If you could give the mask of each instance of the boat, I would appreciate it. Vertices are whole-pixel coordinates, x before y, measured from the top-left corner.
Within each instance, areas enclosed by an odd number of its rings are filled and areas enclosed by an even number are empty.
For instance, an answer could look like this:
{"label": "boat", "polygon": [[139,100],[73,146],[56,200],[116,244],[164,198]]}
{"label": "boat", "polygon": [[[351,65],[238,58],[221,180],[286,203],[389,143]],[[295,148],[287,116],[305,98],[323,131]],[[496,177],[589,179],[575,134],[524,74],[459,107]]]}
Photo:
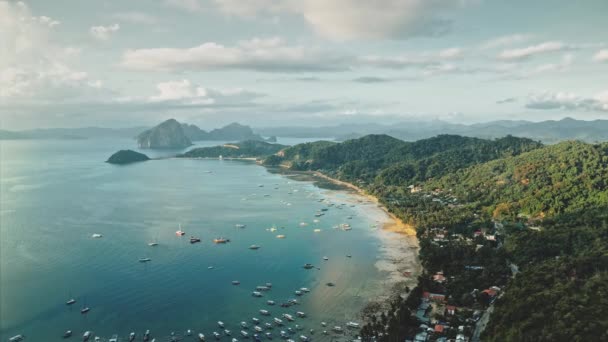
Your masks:
{"label": "boat", "polygon": [[141,258],[140,257],[139,262],[144,263],[149,262],[152,260],[149,258]]}
{"label": "boat", "polygon": [[143,341],[148,341],[150,338],[150,330],[146,330],[143,336]]}
{"label": "boat", "polygon": [[239,341],[235,338],[232,338],[232,342],[237,342]]}
{"label": "boat", "polygon": [[131,332],[129,336],[129,342],[130,342],[134,341],[136,336],[135,332]]}
{"label": "boat", "polygon": [[293,292],[298,296],[300,296],[304,293],[301,291],[297,290]]}
{"label": "boat", "polygon": [[269,288],[272,288],[272,283],[265,283],[265,286]]}
{"label": "boat", "polygon": [[266,333],[265,334],[265,335],[267,339],[272,340],[272,333],[268,332]]}
{"label": "boat", "polygon": [[226,336],[230,336],[231,335],[231,331],[226,329],[225,328],[224,333]]}
{"label": "boat", "polygon": [[67,330],[63,335],[62,337],[64,338],[68,338],[72,336],[72,332],[71,330]]}
{"label": "boat", "polygon": [[253,291],[252,294],[252,296],[257,297],[261,297],[263,296],[261,292],[255,291]]}
{"label": "boat", "polygon": [[155,247],[153,246],[158,246],[158,243],[156,242],[151,242],[147,244],[149,245],[147,246]]}
{"label": "boat", "polygon": [[260,320],[258,318],[254,317],[252,318],[252,322],[256,323],[254,324],[259,324],[260,322]]}
{"label": "boat", "polygon": [[313,232],[317,233],[321,232],[321,229],[314,229]]}
{"label": "boat", "polygon": [[299,304],[298,300],[296,299],[291,299],[287,301],[292,305],[296,305]]}
{"label": "boat", "polygon": [[183,230],[182,232],[181,225],[180,223],[179,228],[176,232],[176,235],[179,236],[184,236],[185,234],[185,233]]}
{"label": "boat", "polygon": [[324,255],[323,260],[328,261],[329,259],[326,255],[325,257]]}
{"label": "boat", "polygon": [[276,305],[275,304],[275,302],[271,300],[268,300],[267,303],[267,305],[272,306]]}
{"label": "boat", "polygon": [[220,321],[217,322],[217,323],[220,328],[224,328],[225,326],[224,322]]}
{"label": "boat", "polygon": [[352,255],[347,255],[347,258],[352,258]]}
{"label": "boat", "polygon": [[300,311],[296,312],[296,314],[297,316],[302,318],[306,317],[306,314],[303,312]]}
{"label": "boat", "polygon": [[236,280],[234,280],[233,282],[232,280],[232,285],[240,285],[240,281]]}
{"label": "boat", "polygon": [[305,342],[309,341],[308,337],[304,336],[305,335],[300,335],[300,340],[304,342]]}
{"label": "boat", "polygon": [[283,325],[283,321],[282,320],[278,318],[274,318],[274,320],[275,324],[279,325]]}
{"label": "boat", "polygon": [[230,241],[229,239],[221,238],[217,238],[213,240],[214,243],[219,244],[224,244]]}
{"label": "boat", "polygon": [[249,249],[254,250],[260,249],[261,247],[257,245],[251,245],[249,248]]}
{"label": "boat", "polygon": [[92,334],[91,331],[86,331],[83,335],[83,341],[88,341],[90,338]]}
{"label": "boat", "polygon": [[346,323],[346,326],[350,328],[359,328],[361,324],[354,322],[351,321]]}
{"label": "boat", "polygon": [[331,329],[335,332],[339,333],[343,332],[343,331],[342,327],[338,326],[335,326]]}
{"label": "boat", "polygon": [[305,287],[303,287],[299,289],[301,290],[300,291],[307,293],[311,292],[309,291],[311,290]]}
{"label": "boat", "polygon": [[284,316],[283,317],[289,321],[294,321],[294,319],[292,315],[286,313],[282,315]]}
{"label": "boat", "polygon": [[191,244],[198,243],[202,241],[200,240],[202,239],[198,238],[191,236],[189,241],[190,241]]}
{"label": "boat", "polygon": [[238,228],[244,228],[247,226],[244,224],[235,224],[235,227]]}
{"label": "boat", "polygon": [[259,312],[261,315],[268,316],[270,315],[270,312],[267,310],[265,310],[261,309],[263,310],[259,310]]}
{"label": "boat", "polygon": [[256,289],[258,291],[269,291],[270,289],[269,287],[265,286],[257,286]]}
{"label": "boat", "polygon": [[198,336],[199,341],[204,342],[205,340],[205,335],[203,333],[199,333]]}
{"label": "boat", "polygon": [[76,300],[72,298],[70,299],[66,302],[66,305],[71,305],[77,302],[76,301]]}
{"label": "boat", "polygon": [[240,331],[241,335],[245,338],[248,338],[249,336],[249,335],[246,331],[242,330]]}
{"label": "boat", "polygon": [[263,332],[263,329],[260,327],[256,325],[255,327],[254,325],[254,330],[258,332]]}
{"label": "boat", "polygon": [[219,340],[221,336],[220,334],[214,331],[213,334],[215,338],[216,339],[218,339]]}
{"label": "boat", "polygon": [[103,235],[98,233],[94,233],[93,235],[92,233],[92,238],[102,238],[103,236]]}
{"label": "boat", "polygon": [[280,239],[284,239],[285,237],[285,235],[277,235],[276,238]]}
{"label": "boat", "polygon": [[81,310],[81,314],[85,314],[89,312],[90,310],[90,308],[88,307],[83,307]]}
{"label": "boat", "polygon": [[306,263],[303,267],[303,268],[307,269],[311,269],[314,268],[314,265],[310,264],[311,263]]}
{"label": "boat", "polygon": [[274,232],[278,229],[274,226],[270,228],[269,230],[270,232]]}
{"label": "boat", "polygon": [[109,339],[108,342],[118,342],[118,335],[114,334],[112,337],[112,338]]}
{"label": "boat", "polygon": [[328,282],[326,285],[330,287],[332,287],[336,285],[332,282]]}
{"label": "boat", "polygon": [[242,328],[247,329],[248,327],[247,323],[243,321],[240,323],[240,324]]}
{"label": "boat", "polygon": [[324,327],[328,326],[327,325],[327,323],[325,322],[321,322],[321,325]]}
{"label": "boat", "polygon": [[263,325],[267,328],[265,329],[271,329],[273,328],[272,324],[268,323],[266,323]]}
{"label": "boat", "polygon": [[281,331],[280,334],[281,337],[283,338],[287,338],[289,336],[285,331]]}
{"label": "boat", "polygon": [[101,342],[101,337],[97,336],[95,336],[94,341],[97,342]]}

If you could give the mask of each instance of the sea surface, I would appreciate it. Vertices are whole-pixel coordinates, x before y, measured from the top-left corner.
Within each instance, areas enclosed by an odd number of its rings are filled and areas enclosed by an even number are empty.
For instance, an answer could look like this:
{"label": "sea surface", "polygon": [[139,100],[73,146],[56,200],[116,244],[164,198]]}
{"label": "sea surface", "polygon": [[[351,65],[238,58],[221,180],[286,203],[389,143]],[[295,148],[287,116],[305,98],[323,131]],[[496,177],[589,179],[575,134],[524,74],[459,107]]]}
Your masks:
{"label": "sea surface", "polygon": [[[310,182],[294,180],[248,161],[163,159],[123,166],[103,163],[116,150],[135,147],[131,140],[0,141],[0,341],[19,333],[25,335],[27,341],[59,341],[64,331],[72,330],[77,341],[87,329],[106,340],[116,333],[124,342],[131,331],[137,332],[139,342],[143,331],[149,328],[157,341],[167,341],[172,332],[184,340],[195,341],[194,337],[183,337],[185,331],[203,332],[210,341],[220,319],[239,341],[239,322],[246,321],[253,328],[251,318],[270,319],[259,314],[260,309],[270,310],[273,317],[302,310],[309,316],[288,325],[294,329],[296,324],[303,328],[294,338],[304,334],[315,340],[346,339],[344,335],[322,336],[322,320],[330,327],[357,320],[360,309],[372,298],[384,291],[383,280],[387,275],[375,266],[380,256],[381,241],[372,226],[378,223],[369,206],[362,205],[347,192],[323,189]],[[258,299],[251,295],[256,286],[271,282],[273,288]],[[302,304],[282,309],[279,304],[295,297]],[[170,156],[178,151],[144,152],[153,157]],[[299,297],[293,293],[305,286],[312,291]],[[213,244],[213,238],[230,238],[228,244]],[[343,223],[351,224],[352,231],[332,228]],[[202,243],[189,244],[189,236],[201,237]],[[187,235],[178,238],[175,233],[180,225]],[[303,141],[280,139],[280,143],[294,144]],[[92,309],[85,316],[79,312],[85,305]],[[70,307],[64,303],[74,297],[78,302]],[[324,216],[315,217],[315,212],[327,208]],[[302,266],[308,262],[316,266],[307,271]],[[198,146],[215,145],[219,142],[200,142]],[[276,341],[280,329],[275,327],[272,331]],[[251,244],[262,246],[259,250],[249,250]],[[266,305],[267,300],[277,301],[275,306]],[[152,259],[147,263],[138,262],[143,257]],[[93,239],[92,234],[102,234],[103,238]],[[247,228],[236,228],[235,224],[245,224]],[[231,285],[233,280],[241,281],[239,286]]]}

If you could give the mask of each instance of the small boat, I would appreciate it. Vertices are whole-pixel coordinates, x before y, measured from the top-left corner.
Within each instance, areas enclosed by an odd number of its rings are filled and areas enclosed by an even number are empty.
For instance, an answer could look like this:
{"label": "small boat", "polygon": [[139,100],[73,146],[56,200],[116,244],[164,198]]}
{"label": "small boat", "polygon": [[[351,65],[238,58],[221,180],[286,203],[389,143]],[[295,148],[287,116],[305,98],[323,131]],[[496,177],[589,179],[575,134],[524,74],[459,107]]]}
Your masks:
{"label": "small boat", "polygon": [[242,330],[240,331],[241,335],[245,338],[248,338],[249,336],[249,335],[246,331]]}
{"label": "small boat", "polygon": [[334,287],[336,285],[332,282],[328,282],[326,285],[330,287]]}
{"label": "small boat", "polygon": [[224,333],[226,336],[230,336],[231,335],[231,331],[226,329],[225,328]]}
{"label": "small boat", "polygon": [[338,333],[342,333],[343,331],[342,327],[338,326],[334,326],[332,329],[333,331]]}
{"label": "small boat", "polygon": [[242,328],[247,329],[248,327],[247,323],[243,321],[240,323],[240,324]]}
{"label": "small boat", "polygon": [[149,246],[153,247],[158,246],[158,243],[156,242],[152,242],[148,243],[148,245]]}
{"label": "small boat", "polygon": [[203,342],[205,341],[205,337],[203,333],[199,333],[198,336],[199,341]]}
{"label": "small boat", "polygon": [[361,324],[354,322],[351,321],[346,323],[346,326],[350,328],[359,328]]}
{"label": "small boat", "polygon": [[268,323],[265,323],[264,325],[266,329],[273,329],[273,328],[272,324]]}
{"label": "small boat", "polygon": [[224,322],[220,321],[217,322],[217,323],[220,328],[224,328],[225,326]]}
{"label": "small boat", "polygon": [[96,342],[100,342],[101,341],[101,337],[97,336],[95,336],[94,341]]}
{"label": "small boat", "polygon": [[67,330],[63,335],[62,337],[65,339],[66,338],[68,338],[72,336],[72,332],[71,330]]}
{"label": "small boat", "polygon": [[252,322],[256,323],[254,324],[259,324],[260,322],[261,321],[257,318],[253,317],[252,320]]}
{"label": "small boat", "polygon": [[69,299],[66,303],[66,305],[71,305],[77,302],[76,301],[76,300],[72,298],[73,299]]}
{"label": "small boat", "polygon": [[184,236],[185,234],[185,233],[183,230],[182,232],[181,225],[180,223],[179,228],[176,232],[176,235],[179,236]]}
{"label": "small boat", "polygon": [[321,229],[314,229],[313,232],[317,233],[321,232]]}
{"label": "small boat", "polygon": [[135,332],[131,332],[129,336],[129,342],[130,342],[134,341],[136,336]]}
{"label": "small boat", "polygon": [[272,333],[268,332],[266,333],[265,334],[265,335],[267,339],[272,340]]}
{"label": "small boat", "polygon": [[265,310],[261,309],[263,310],[259,310],[259,312],[261,315],[268,316],[270,315],[270,312],[267,310]]}
{"label": "small boat", "polygon": [[235,227],[238,228],[244,228],[247,226],[244,224],[235,224]]}
{"label": "small boat", "polygon": [[306,269],[311,269],[315,267],[311,264],[309,263],[307,263],[302,267]]}
{"label": "small boat", "polygon": [[83,341],[88,341],[90,338],[92,334],[91,331],[86,331],[83,335]]}
{"label": "small boat", "polygon": [[118,342],[118,335],[114,334],[112,337],[112,338],[109,339],[108,342]]}
{"label": "small boat", "polygon": [[287,338],[289,336],[285,331],[281,331],[280,334],[281,337],[283,338]]}
{"label": "small boat", "polygon": [[240,281],[234,280],[233,282],[232,280],[232,285],[240,285]]}
{"label": "small boat", "polygon": [[219,340],[221,336],[220,334],[214,331],[213,334],[215,338],[215,339]]}
{"label": "small boat", "polygon": [[301,291],[297,290],[293,292],[296,294],[294,295],[300,296],[304,293]]}
{"label": "small boat", "polygon": [[286,313],[282,315],[284,316],[283,317],[289,321],[294,321],[294,319],[292,315]]}
{"label": "small boat", "polygon": [[191,236],[189,241],[190,241],[191,244],[198,243],[202,241],[200,240],[202,239],[198,238]]}
{"label": "small boat", "polygon": [[143,341],[149,341],[150,337],[150,330],[146,330],[143,336]]}
{"label": "small boat", "polygon": [[293,334],[296,332],[290,327],[288,327],[287,330],[289,334]]}
{"label": "small boat", "polygon": [[92,238],[102,238],[103,236],[103,235],[98,233],[94,233],[93,235],[92,233]]}
{"label": "small boat", "polygon": [[274,318],[274,323],[278,325],[283,325],[283,321],[282,320],[278,318]]}
{"label": "small boat", "polygon": [[234,338],[232,338],[232,342],[238,342],[238,339]]}
{"label": "small boat", "polygon": [[284,239],[285,237],[285,235],[277,235],[276,238],[280,239]]}
{"label": "small boat", "polygon": [[89,307],[85,307],[81,309],[81,314],[85,314],[89,312],[90,310],[90,308]]}
{"label": "small boat", "polygon": [[321,322],[321,325],[324,327],[328,326],[327,325],[327,323],[325,322]]}
{"label": "small boat", "polygon": [[258,291],[270,291],[270,288],[266,286],[257,286],[256,289]]}
{"label": "small boat", "polygon": [[230,241],[229,239],[221,238],[217,238],[213,240],[214,243],[219,244],[224,244]]}
{"label": "small boat", "polygon": [[303,312],[300,311],[296,312],[296,314],[297,316],[302,318],[306,317],[306,314]]}
{"label": "small boat", "polygon": [[267,303],[267,305],[272,306],[276,305],[275,304],[275,302],[271,300],[268,300]]}
{"label": "small boat", "polygon": [[260,249],[261,247],[257,245],[251,245],[249,248],[249,249],[254,250]]}
{"label": "small boat", "polygon": [[7,341],[12,342],[16,342],[24,340],[25,336],[23,335],[16,335],[12,337]]}
{"label": "small boat", "polygon": [[307,293],[311,292],[309,291],[311,290],[305,287],[303,287],[299,289],[301,290],[300,291]]}
{"label": "small boat", "polygon": [[301,335],[300,338],[301,341],[305,342],[309,341],[308,337],[307,337],[303,335]]}
{"label": "small boat", "polygon": [[345,256],[348,258],[352,258],[352,256],[350,255]]}
{"label": "small boat", "polygon": [[329,259],[326,255],[325,257],[324,255],[323,260],[328,261]]}
{"label": "small boat", "polygon": [[252,294],[252,296],[257,297],[261,297],[263,296],[261,292],[255,291],[253,291]]}
{"label": "small boat", "polygon": [[140,263],[144,263],[149,262],[152,260],[149,258],[140,258],[139,261]]}
{"label": "small boat", "polygon": [[215,266],[208,266],[208,270],[209,268],[210,270],[215,268],[213,267]]}
{"label": "small boat", "polygon": [[296,299],[291,299],[288,301],[291,305],[295,305],[299,304],[298,300]]}
{"label": "small boat", "polygon": [[256,325],[255,327],[254,325],[254,330],[258,332],[263,332],[263,329],[260,327]]}

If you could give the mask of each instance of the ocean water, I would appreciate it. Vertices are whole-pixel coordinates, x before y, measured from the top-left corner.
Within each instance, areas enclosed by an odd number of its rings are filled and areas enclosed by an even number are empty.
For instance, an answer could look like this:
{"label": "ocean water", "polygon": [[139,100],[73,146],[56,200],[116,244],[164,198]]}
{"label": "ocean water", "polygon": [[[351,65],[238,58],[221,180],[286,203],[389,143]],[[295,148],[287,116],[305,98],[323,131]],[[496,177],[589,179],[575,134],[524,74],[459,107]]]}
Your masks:
{"label": "ocean water", "polygon": [[[164,159],[122,166],[103,163],[117,149],[132,148],[133,142],[128,140],[80,140],[76,141],[0,141],[0,333],[2,342],[16,334],[24,334],[27,341],[58,341],[65,330],[72,330],[77,341],[87,329],[106,339],[116,333],[124,342],[131,331],[137,332],[139,341],[144,330],[150,329],[157,341],[167,341],[172,332],[181,337],[187,329],[204,333],[210,341],[220,319],[237,336],[240,322],[245,320],[252,326],[251,317],[271,321],[258,313],[261,308],[271,311],[272,317],[303,310],[309,317],[293,322],[306,329],[293,337],[303,334],[316,340],[345,339],[344,335],[322,336],[320,322],[325,321],[329,327],[358,319],[358,312],[370,298],[383,291],[382,280],[386,275],[374,266],[379,257],[380,240],[370,226],[376,223],[373,215],[363,215],[363,207],[346,192],[322,189],[310,182],[296,181],[247,161]],[[256,286],[271,282],[273,288],[258,299],[250,295]],[[283,309],[277,304],[296,297],[302,304]],[[310,288],[310,293],[297,297],[293,292],[302,287]],[[350,231],[331,228],[342,223],[348,223],[354,228]],[[218,237],[230,238],[230,243],[218,245],[211,240]],[[150,156],[172,155],[176,151],[146,152]],[[192,245],[188,242],[190,236],[200,237],[203,242]],[[180,224],[186,235],[178,238],[175,233]],[[72,307],[64,304],[71,296],[78,301]],[[319,267],[308,271],[302,267],[307,262]],[[314,217],[321,208],[328,208],[323,217]],[[92,310],[83,316],[79,310],[86,305]],[[137,262],[142,257],[152,258],[150,263]],[[252,243],[262,247],[258,250],[247,249]],[[275,300],[277,305],[267,307],[266,300]],[[275,327],[272,331],[276,341],[280,329]],[[102,234],[104,238],[92,239],[94,233]],[[156,247],[147,246],[152,240],[159,243]],[[246,224],[246,229],[236,228],[235,224]],[[230,284],[234,279],[242,283],[237,286]],[[335,287],[327,287],[326,282],[335,282]],[[200,145],[214,145],[218,142],[205,142]]]}

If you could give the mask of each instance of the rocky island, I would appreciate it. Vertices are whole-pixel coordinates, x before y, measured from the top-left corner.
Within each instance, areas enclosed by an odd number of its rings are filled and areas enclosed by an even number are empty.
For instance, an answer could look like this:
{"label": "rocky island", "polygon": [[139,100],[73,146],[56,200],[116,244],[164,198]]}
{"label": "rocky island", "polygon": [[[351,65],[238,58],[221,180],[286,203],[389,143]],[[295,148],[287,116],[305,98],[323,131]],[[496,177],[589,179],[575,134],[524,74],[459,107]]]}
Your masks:
{"label": "rocky island", "polygon": [[169,119],[151,129],[145,131],[138,135],[137,139],[138,147],[146,149],[181,149],[192,145],[191,141],[184,132],[181,124],[176,119]]}
{"label": "rocky island", "polygon": [[122,165],[138,162],[146,161],[150,159],[147,155],[131,150],[120,150],[112,155],[106,162],[111,164],[115,164]]}

